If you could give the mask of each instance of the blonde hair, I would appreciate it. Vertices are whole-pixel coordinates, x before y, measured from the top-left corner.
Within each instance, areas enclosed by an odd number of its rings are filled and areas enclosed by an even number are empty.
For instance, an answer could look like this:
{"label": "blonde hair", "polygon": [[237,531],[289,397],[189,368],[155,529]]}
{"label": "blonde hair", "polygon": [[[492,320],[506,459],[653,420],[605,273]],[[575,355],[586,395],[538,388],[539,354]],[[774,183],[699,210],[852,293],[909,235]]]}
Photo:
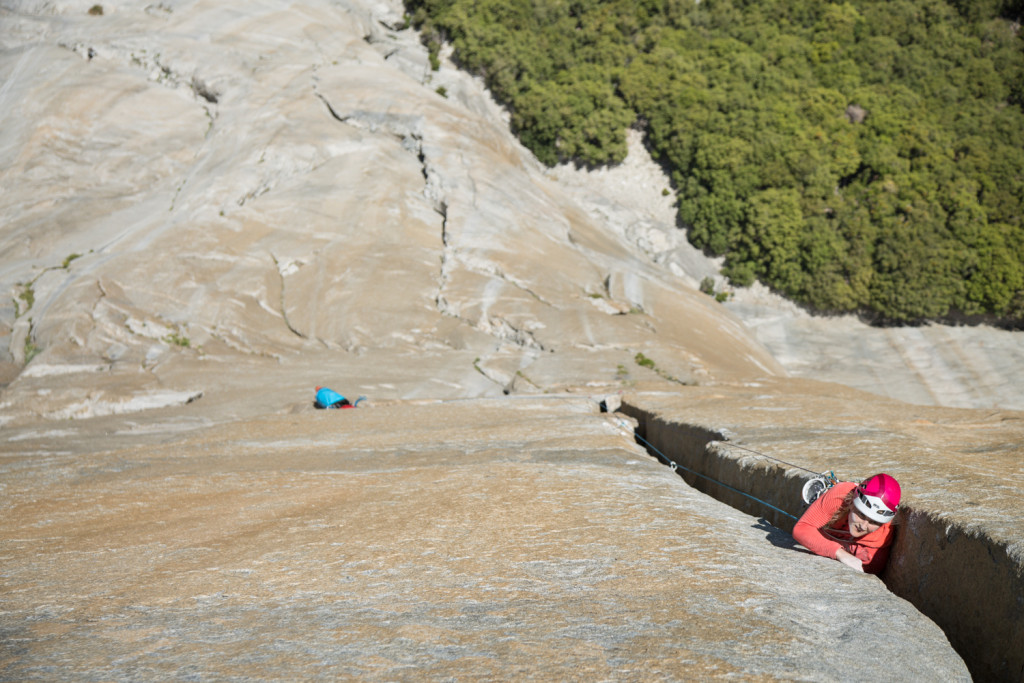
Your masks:
{"label": "blonde hair", "polygon": [[848,492],[844,498],[840,506],[833,515],[831,519],[826,523],[825,528],[830,528],[841,519],[848,514],[852,506],[854,500],[859,490],[855,487]]}

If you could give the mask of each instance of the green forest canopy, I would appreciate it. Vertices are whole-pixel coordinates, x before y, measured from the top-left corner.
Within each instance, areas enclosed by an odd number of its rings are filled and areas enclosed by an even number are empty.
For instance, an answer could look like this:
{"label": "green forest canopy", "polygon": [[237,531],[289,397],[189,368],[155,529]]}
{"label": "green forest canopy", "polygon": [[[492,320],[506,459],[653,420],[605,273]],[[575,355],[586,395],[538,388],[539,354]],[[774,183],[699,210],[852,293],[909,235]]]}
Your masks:
{"label": "green forest canopy", "polygon": [[1019,33],[1024,0],[700,0],[407,0],[412,19],[435,56],[442,42],[451,42],[457,63],[484,78],[494,95],[510,109],[515,133],[547,165],[570,160],[589,165],[616,163],[626,157],[625,129],[641,127],[654,156],[669,170],[679,198],[679,218],[693,244],[725,259],[724,273],[738,286],[757,280],[819,312],[857,312],[881,323],[950,319],[997,321],[1017,328],[1024,324],[1024,40]]}

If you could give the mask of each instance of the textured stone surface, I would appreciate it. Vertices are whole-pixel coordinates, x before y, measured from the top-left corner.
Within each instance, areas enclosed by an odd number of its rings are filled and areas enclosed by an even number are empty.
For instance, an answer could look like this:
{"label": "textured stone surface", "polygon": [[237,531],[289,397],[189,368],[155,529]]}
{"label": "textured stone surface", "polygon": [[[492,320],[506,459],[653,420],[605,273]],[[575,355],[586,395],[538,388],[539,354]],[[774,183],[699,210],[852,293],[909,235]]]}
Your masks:
{"label": "textured stone surface", "polygon": [[[1014,413],[928,412],[919,424],[886,401],[846,400],[835,386],[810,393],[773,383],[796,366],[891,394],[893,380],[915,401],[924,377],[935,402],[1010,405],[1022,385],[1012,339],[988,364],[966,349],[977,378],[888,371],[884,346],[825,340],[845,359],[797,351],[807,342],[754,314],[757,333],[692,286],[714,266],[684,252],[678,234],[648,211],[670,209],[657,182],[610,193],[591,175],[589,196],[575,194],[563,170],[542,169],[510,136],[501,113],[474,81],[447,68],[433,72],[397,4],[318,1],[245,5],[198,1],[108,3],[99,17],[87,13],[93,2],[7,1],[0,13],[0,285],[0,561],[3,678],[451,677],[542,676],[620,678],[719,676],[830,679],[862,667],[868,618],[880,613],[902,636],[871,639],[882,678],[896,662],[904,678],[953,680],[966,674],[941,631],[876,581],[793,550],[784,534],[690,490],[577,398],[702,392],[670,417],[724,426],[763,449],[775,439],[814,468],[836,467],[836,455],[870,444],[872,455],[845,471],[899,463],[916,511],[952,530],[905,547],[917,570],[944,545],[995,538],[1019,577],[1019,476]],[[315,384],[370,398],[367,410],[321,413],[310,408]],[[979,575],[903,573],[928,599]],[[927,466],[954,443],[956,476]],[[987,562],[984,542],[960,555],[965,567]],[[977,590],[1002,590],[996,573]],[[1012,613],[1020,591],[1003,596]]]}
{"label": "textured stone surface", "polygon": [[125,418],[92,419],[93,439],[67,439],[67,453],[39,453],[56,435],[27,436],[5,447],[3,461],[2,565],[0,678],[59,680],[356,678],[479,679],[536,677],[636,680],[720,677],[837,680],[853,669],[862,677],[968,681],[966,669],[936,626],[874,579],[793,549],[789,536],[695,491],[639,449],[591,400],[512,398],[301,413],[173,435],[117,433]]}
{"label": "textured stone surface", "polygon": [[[424,381],[434,381],[434,396],[500,395],[504,390],[533,391],[584,381],[622,387],[625,381],[688,382],[784,371],[738,320],[583,212],[514,140],[481,92],[452,86],[452,101],[434,92],[434,85],[406,75],[424,55],[412,32],[389,32],[384,23],[401,20],[393,8],[321,2],[260,4],[240,13],[216,1],[159,5],[119,3],[92,17],[82,5],[22,5],[3,17],[8,40],[2,59],[6,101],[24,103],[0,133],[4,149],[0,280],[12,295],[0,315],[8,378],[29,366],[5,390],[5,420],[102,414],[114,405],[143,406],[156,389],[187,392],[245,389],[255,365],[263,376],[288,363],[292,378],[313,369],[367,365],[367,355],[378,354],[389,365],[419,362],[417,377],[374,392],[391,398],[420,396]],[[545,360],[560,353],[575,370],[570,380],[553,375]],[[637,352],[652,360],[655,369],[635,364]]]}

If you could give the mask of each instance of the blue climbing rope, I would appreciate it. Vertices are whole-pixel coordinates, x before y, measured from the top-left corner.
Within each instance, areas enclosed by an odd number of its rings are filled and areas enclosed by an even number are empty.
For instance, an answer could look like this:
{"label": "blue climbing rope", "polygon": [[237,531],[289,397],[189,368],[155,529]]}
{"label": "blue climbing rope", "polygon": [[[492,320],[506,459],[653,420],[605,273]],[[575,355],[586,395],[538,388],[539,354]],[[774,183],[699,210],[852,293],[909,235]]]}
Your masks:
{"label": "blue climbing rope", "polygon": [[[634,431],[635,438],[642,442],[647,448],[658,456],[664,463],[668,465],[673,472],[678,472],[680,469],[717,484],[722,487],[751,499],[794,520],[799,518],[767,502],[748,493],[723,483],[715,479],[675,462],[662,453],[655,446]],[[762,456],[762,454],[747,448],[739,447]],[[811,470],[794,465],[791,466],[811,472]],[[769,456],[764,456],[775,460]]]}

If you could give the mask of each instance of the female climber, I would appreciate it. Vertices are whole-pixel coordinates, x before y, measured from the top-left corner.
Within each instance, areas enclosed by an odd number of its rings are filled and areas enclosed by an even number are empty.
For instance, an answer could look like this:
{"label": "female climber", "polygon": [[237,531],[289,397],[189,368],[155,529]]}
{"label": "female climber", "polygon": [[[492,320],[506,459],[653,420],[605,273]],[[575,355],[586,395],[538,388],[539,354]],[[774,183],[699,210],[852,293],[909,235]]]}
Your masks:
{"label": "female climber", "polygon": [[880,473],[869,478],[859,485],[852,482],[840,482],[828,489],[813,501],[795,525],[792,535],[796,541],[817,555],[833,558],[854,569],[874,574],[880,573],[885,567],[893,537],[892,521],[901,496],[901,490],[897,481],[888,474]]}

